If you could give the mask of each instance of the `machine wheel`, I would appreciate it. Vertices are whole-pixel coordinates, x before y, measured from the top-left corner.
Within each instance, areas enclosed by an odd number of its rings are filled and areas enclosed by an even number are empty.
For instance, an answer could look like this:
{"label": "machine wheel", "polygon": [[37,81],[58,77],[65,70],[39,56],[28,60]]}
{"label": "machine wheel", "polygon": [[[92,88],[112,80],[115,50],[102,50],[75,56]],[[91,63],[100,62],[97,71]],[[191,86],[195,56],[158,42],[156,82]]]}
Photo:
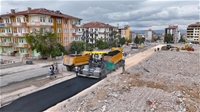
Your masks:
{"label": "machine wheel", "polygon": [[73,69],[73,67],[69,66],[67,66],[67,70],[70,71],[74,70]]}

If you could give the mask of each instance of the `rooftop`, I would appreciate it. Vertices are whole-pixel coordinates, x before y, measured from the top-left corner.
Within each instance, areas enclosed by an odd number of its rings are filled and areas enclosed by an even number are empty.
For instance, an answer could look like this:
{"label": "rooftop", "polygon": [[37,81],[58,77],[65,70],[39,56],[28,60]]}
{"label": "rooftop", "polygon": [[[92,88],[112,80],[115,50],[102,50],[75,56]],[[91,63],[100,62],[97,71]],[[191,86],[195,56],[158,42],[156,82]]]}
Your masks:
{"label": "rooftop", "polygon": [[190,24],[189,27],[195,27],[193,26],[200,27],[200,22],[196,22],[195,24]]}
{"label": "rooftop", "polygon": [[39,14],[52,16],[65,18],[76,19],[82,20],[82,19],[75,17],[65,14],[61,13],[58,9],[57,11],[50,10],[43,8],[31,9],[29,6],[28,9],[24,11],[15,12],[15,10],[13,9],[11,9],[11,13],[5,14],[0,15],[0,17],[13,16],[24,15],[35,14]]}
{"label": "rooftop", "polygon": [[170,26],[165,29],[175,29],[179,27],[177,26]]}
{"label": "rooftop", "polygon": [[116,27],[105,23],[99,22],[91,22],[84,24],[80,27],[89,28],[118,28]]}

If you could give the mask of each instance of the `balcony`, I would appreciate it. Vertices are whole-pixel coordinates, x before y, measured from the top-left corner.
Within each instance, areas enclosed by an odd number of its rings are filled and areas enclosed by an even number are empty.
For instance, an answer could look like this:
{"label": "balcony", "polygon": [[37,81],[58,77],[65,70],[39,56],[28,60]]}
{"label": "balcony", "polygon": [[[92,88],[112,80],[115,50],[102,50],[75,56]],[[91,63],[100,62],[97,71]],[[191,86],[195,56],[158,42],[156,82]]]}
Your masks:
{"label": "balcony", "polygon": [[76,33],[72,33],[72,36],[76,36]]}
{"label": "balcony", "polygon": [[80,36],[84,34],[81,32],[76,32],[76,35]]}
{"label": "balcony", "polygon": [[17,47],[24,48],[28,48],[30,46],[26,43],[15,43],[14,46]]}
{"label": "balcony", "polygon": [[6,46],[10,47],[14,45],[13,44],[12,42],[6,42],[2,43],[1,41],[0,46]]}
{"label": "balcony", "polygon": [[0,36],[5,36],[7,34],[3,33],[0,33]]}
{"label": "balcony", "polygon": [[76,24],[72,24],[72,28],[76,28]]}
{"label": "balcony", "polygon": [[26,24],[28,25],[26,26],[53,26],[53,23],[49,23],[37,22],[30,22]]}
{"label": "balcony", "polygon": [[13,26],[18,27],[26,27],[26,23],[24,22],[22,23],[12,23]]}
{"label": "balcony", "polygon": [[13,36],[18,37],[25,37],[26,35],[26,33],[13,33]]}
{"label": "balcony", "polygon": [[14,35],[11,33],[5,33],[6,35],[4,36],[9,36],[9,37]]}
{"label": "balcony", "polygon": [[10,23],[0,23],[0,27],[11,27],[13,25]]}

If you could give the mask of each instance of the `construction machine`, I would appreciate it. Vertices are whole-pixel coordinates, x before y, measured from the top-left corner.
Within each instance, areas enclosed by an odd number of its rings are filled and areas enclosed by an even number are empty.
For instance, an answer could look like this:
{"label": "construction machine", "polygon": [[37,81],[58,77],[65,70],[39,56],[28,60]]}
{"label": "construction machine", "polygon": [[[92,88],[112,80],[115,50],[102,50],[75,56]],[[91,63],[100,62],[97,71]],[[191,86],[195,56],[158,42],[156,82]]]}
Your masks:
{"label": "construction machine", "polygon": [[100,53],[98,54],[94,52],[92,54],[90,57],[88,62],[90,62],[86,65],[84,65],[84,66],[81,70],[81,74],[78,75],[81,76],[96,78],[102,78],[107,77],[107,74],[111,73],[111,72],[116,70],[118,68],[124,65],[123,53],[123,49],[121,48],[116,48],[112,47],[110,52],[106,53]]}
{"label": "construction machine", "polygon": [[81,69],[82,69],[84,65],[88,65],[89,63],[89,61],[88,61],[91,55],[94,54],[106,54],[109,52],[105,51],[83,51],[82,54],[76,54],[64,55],[63,61],[63,65],[66,66],[67,70],[69,71],[73,71],[75,67],[76,66],[80,68]]}

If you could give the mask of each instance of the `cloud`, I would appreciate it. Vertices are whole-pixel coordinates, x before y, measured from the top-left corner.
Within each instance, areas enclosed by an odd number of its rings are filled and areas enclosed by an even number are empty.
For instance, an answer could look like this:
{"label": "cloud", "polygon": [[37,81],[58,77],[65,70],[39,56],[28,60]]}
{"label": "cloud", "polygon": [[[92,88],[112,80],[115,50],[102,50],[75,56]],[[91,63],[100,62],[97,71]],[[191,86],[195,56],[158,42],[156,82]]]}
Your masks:
{"label": "cloud", "polygon": [[52,1],[48,0],[24,0],[18,1],[12,0],[1,0],[1,13],[3,14],[11,11],[9,10],[17,8],[20,12],[20,10],[27,10],[27,7],[36,8],[44,8],[52,10],[59,10],[63,13],[71,15],[77,17],[82,18],[83,23],[94,21],[98,21],[111,24],[112,25],[117,26],[118,23],[121,28],[125,25],[130,25],[132,30],[147,30],[150,28],[156,30],[163,29],[169,25],[175,25],[175,24],[179,25],[181,29],[186,29],[188,25],[199,21],[200,15],[200,7],[199,0],[160,0],[130,0],[126,1],[122,0],[98,0],[94,1],[90,0],[87,1],[83,0],[73,0],[75,1],[67,0]]}
{"label": "cloud", "polygon": [[110,10],[108,10],[103,8],[97,7],[88,7],[87,9],[80,12],[80,14],[85,15],[96,15],[100,13],[104,13],[108,11]]}

